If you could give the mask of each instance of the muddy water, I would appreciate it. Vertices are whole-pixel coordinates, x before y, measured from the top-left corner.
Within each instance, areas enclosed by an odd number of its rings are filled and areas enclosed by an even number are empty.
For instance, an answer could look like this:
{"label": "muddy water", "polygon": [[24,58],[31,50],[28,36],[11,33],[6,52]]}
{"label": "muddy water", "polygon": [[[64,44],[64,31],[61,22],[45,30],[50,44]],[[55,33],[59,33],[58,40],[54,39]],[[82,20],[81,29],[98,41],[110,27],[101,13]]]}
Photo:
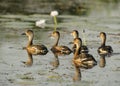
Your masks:
{"label": "muddy water", "polygon": [[[54,39],[49,38],[50,32],[51,34],[54,29],[54,27],[52,23],[52,18],[48,15],[41,15],[36,14],[32,15],[0,15],[0,40],[1,38],[0,45],[0,82],[1,86],[41,86],[55,86],[53,85],[62,86],[119,86],[120,84],[120,31],[120,17],[106,17],[102,18],[98,17],[99,18],[86,17],[70,16],[64,15],[57,17],[60,21],[58,24],[59,30],[61,34],[61,38],[59,44],[62,45],[66,45],[70,47],[71,49],[72,45],[68,45],[69,42],[73,40],[73,39],[70,34],[71,31],[75,29],[79,31],[80,35],[80,37],[84,37],[82,31],[84,28],[86,32],[85,35],[90,52],[95,58],[98,62],[98,65],[91,69],[87,70],[83,70],[81,71],[82,75],[82,78],[80,82],[73,82],[72,78],[74,75],[75,71],[73,66],[72,65],[71,61],[73,57],[73,54],[72,54],[65,56],[58,56],[59,61],[59,65],[55,66],[51,65],[51,62],[55,62],[56,58],[55,58],[53,53],[49,50],[54,43]],[[44,44],[48,47],[49,51],[47,55],[43,56],[33,56],[34,61],[32,66],[30,67],[25,66],[21,61],[26,61],[28,57],[26,51],[21,48],[25,46],[27,42],[27,38],[28,37],[20,35],[27,29],[31,29],[33,30],[35,34],[34,41],[35,44],[40,44],[40,43]],[[111,45],[113,47],[114,53],[111,57],[107,58],[106,59],[106,63],[105,67],[100,68],[99,64],[100,58],[98,54],[97,53],[97,49],[100,45],[100,41],[101,41],[97,36],[101,30],[107,33],[107,44]],[[35,26],[35,21],[39,19],[45,19],[47,20],[45,28],[40,28]]]}

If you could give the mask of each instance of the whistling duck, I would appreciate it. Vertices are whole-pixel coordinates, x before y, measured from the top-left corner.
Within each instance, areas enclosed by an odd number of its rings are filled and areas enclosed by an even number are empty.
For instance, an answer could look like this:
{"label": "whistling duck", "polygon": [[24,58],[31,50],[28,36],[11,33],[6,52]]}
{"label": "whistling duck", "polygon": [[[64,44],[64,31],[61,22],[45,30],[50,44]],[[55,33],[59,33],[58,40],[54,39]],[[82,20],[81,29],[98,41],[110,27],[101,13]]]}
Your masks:
{"label": "whistling duck", "polygon": [[24,48],[28,50],[27,51],[31,54],[36,55],[46,55],[48,52],[48,50],[46,46],[41,44],[42,45],[33,45],[33,41],[34,35],[32,30],[27,30],[26,32],[21,35],[27,35],[28,39],[28,43],[26,47]]}
{"label": "whistling duck", "polygon": [[81,50],[82,42],[83,41],[79,38],[75,38],[77,39],[74,39],[74,43],[76,46],[76,48],[73,60],[74,64],[80,67],[87,69],[91,68],[97,64],[97,62],[92,55],[87,53],[83,53],[79,54],[79,50]]}
{"label": "whistling duck", "polygon": [[74,81],[77,81],[81,79],[81,75],[80,68],[89,69],[95,66],[96,64],[97,66],[97,62],[92,55],[87,53],[83,53],[79,54],[79,50],[81,49],[82,44],[82,40],[80,38],[76,38],[75,40],[74,38],[74,43],[76,47],[75,53],[73,58],[73,62],[76,70],[75,75],[73,78]]}
{"label": "whistling duck", "polygon": [[58,44],[60,37],[60,33],[58,31],[54,31],[51,35],[52,37],[56,38],[56,42],[55,43],[51,49],[52,52],[55,53],[60,52],[61,54],[68,55],[72,52],[67,46],[59,46]]}
{"label": "whistling duck", "polygon": [[99,35],[101,39],[102,40],[101,45],[98,49],[98,52],[100,56],[110,56],[112,54],[113,50],[111,46],[106,46],[106,33],[104,32],[100,32],[100,35]]}
{"label": "whistling duck", "polygon": [[[79,38],[79,32],[77,30],[73,30],[71,33],[71,34],[75,40],[76,37],[77,38]],[[81,47],[81,51],[80,52],[84,53],[88,53],[89,51],[87,47],[88,46],[82,45]],[[74,44],[72,48],[73,52],[75,52],[76,45]]]}

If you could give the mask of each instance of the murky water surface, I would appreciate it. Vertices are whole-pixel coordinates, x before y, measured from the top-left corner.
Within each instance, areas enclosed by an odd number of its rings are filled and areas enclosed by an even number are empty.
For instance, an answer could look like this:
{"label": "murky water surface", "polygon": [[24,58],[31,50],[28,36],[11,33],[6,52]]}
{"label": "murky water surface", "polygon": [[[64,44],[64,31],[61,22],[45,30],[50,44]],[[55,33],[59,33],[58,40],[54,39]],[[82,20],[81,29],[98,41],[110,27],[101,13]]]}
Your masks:
{"label": "murky water surface", "polygon": [[[84,17],[74,16],[62,15],[58,16],[58,20],[60,20],[58,23],[59,30],[61,34],[61,37],[59,43],[61,45],[66,45],[71,48],[72,46],[73,45],[68,45],[69,42],[73,40],[73,38],[70,34],[71,31],[75,29],[79,31],[81,39],[83,36],[82,30],[85,29],[86,31],[85,36],[90,52],[95,58],[98,62],[98,65],[93,68],[88,70],[83,70],[82,68],[82,80],[79,82],[73,82],[72,77],[73,77],[75,72],[74,67],[71,62],[73,57],[73,54],[72,54],[65,56],[58,56],[59,62],[59,66],[55,67],[50,63],[55,61],[55,59],[54,55],[50,50],[50,49],[54,43],[54,39],[49,38],[50,32],[51,34],[54,29],[54,28],[51,16],[47,15],[44,15],[35,14],[31,15],[0,15],[0,40],[1,38],[0,45],[0,82],[1,86],[52,86],[56,85],[57,86],[120,86],[120,32],[120,17],[100,17],[96,18],[90,17]],[[27,54],[26,50],[21,49],[26,45],[28,40],[26,36],[24,36],[20,35],[27,29],[31,29],[33,30],[35,35],[34,40],[34,44],[38,44],[42,43],[42,44],[46,45],[49,50],[48,54],[44,56],[33,56],[34,61],[32,66],[30,67],[25,66],[21,61],[26,61],[28,57]],[[101,40],[97,37],[101,31],[103,31],[107,33],[107,44],[112,46],[114,51],[114,54],[110,57],[106,58],[106,66],[103,68],[99,67],[99,64],[100,58],[97,52],[97,48],[100,46],[100,42]],[[35,26],[35,21],[39,20],[40,19],[46,19],[46,23],[45,28],[40,28]]]}

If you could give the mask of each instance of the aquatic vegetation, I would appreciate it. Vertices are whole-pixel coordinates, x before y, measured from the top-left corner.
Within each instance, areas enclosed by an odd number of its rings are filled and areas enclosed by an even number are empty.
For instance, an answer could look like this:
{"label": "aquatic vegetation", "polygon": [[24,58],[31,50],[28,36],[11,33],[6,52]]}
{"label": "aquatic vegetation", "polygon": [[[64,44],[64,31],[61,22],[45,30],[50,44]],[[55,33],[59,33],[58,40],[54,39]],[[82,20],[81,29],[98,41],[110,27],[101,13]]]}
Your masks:
{"label": "aquatic vegetation", "polygon": [[63,80],[63,78],[59,75],[52,75],[48,76],[47,82],[48,81],[51,82],[49,81],[54,82],[62,82]]}
{"label": "aquatic vegetation", "polygon": [[54,18],[54,22],[55,26],[54,29],[56,32],[57,24],[57,19],[56,15],[57,17],[59,13],[57,12],[59,11],[51,11],[50,15]]}
{"label": "aquatic vegetation", "polygon": [[58,11],[51,11],[50,15],[54,17],[54,16],[58,16]]}
{"label": "aquatic vegetation", "polygon": [[24,76],[22,77],[20,78],[22,79],[31,80],[35,79],[33,77],[29,76]]}
{"label": "aquatic vegetation", "polygon": [[37,26],[43,28],[45,28],[46,22],[46,20],[44,19],[42,19],[35,22],[36,27]]}
{"label": "aquatic vegetation", "polygon": [[32,75],[28,74],[18,74],[17,77],[23,80],[34,80],[34,77]]}

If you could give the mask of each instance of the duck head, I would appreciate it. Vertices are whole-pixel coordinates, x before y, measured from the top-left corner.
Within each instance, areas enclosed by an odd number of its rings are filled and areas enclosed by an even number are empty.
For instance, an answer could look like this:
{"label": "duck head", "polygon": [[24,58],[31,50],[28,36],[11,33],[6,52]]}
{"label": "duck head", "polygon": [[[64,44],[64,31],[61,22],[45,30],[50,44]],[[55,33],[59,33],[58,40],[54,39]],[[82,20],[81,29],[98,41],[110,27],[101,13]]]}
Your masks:
{"label": "duck head", "polygon": [[104,32],[100,32],[99,38],[100,37],[102,41],[102,45],[105,45],[106,39],[106,33]]}
{"label": "duck head", "polygon": [[27,46],[34,44],[32,43],[34,35],[32,30],[27,30],[23,33],[22,34],[22,35],[26,35],[28,38],[28,42]]}
{"label": "duck head", "polygon": [[33,31],[31,30],[26,30],[24,34],[23,32],[22,35],[25,35],[29,37],[29,36],[33,37]]}
{"label": "duck head", "polygon": [[52,37],[56,38],[60,36],[60,33],[58,31],[54,31],[51,35],[51,37]]}
{"label": "duck head", "polygon": [[79,34],[77,30],[73,30],[71,33],[71,34],[73,37],[74,38],[78,38],[79,36]]}
{"label": "duck head", "polygon": [[75,44],[77,49],[81,48],[82,44],[82,42],[81,38],[75,38],[73,44]]}

